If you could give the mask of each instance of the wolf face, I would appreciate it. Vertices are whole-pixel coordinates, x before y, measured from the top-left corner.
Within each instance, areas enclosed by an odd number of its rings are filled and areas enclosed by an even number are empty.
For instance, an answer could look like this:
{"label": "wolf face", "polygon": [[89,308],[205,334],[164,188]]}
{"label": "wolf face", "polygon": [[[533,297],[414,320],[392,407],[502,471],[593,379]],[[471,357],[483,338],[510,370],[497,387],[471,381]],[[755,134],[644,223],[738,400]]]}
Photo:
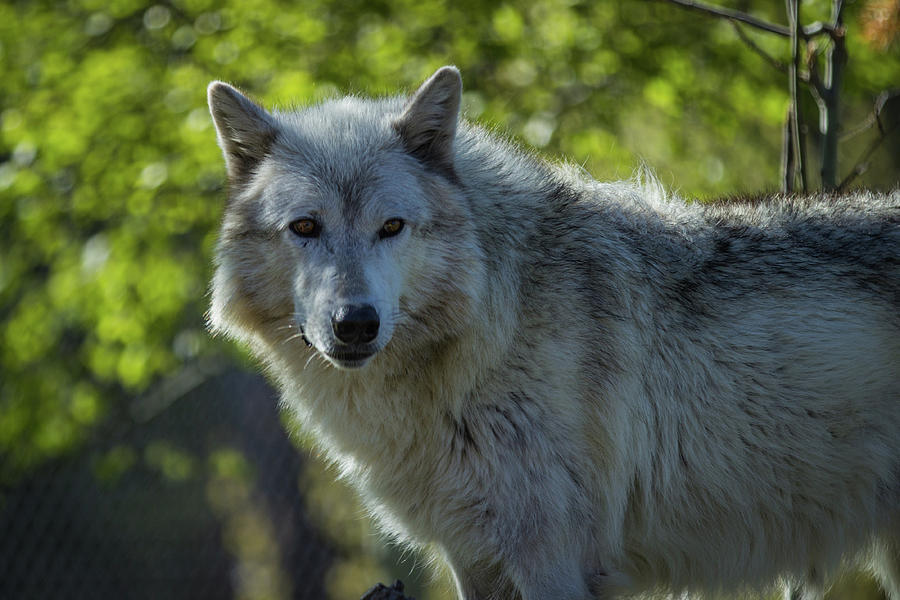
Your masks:
{"label": "wolf face", "polygon": [[[294,345],[304,340],[333,365],[345,370],[363,367],[388,346],[398,329],[407,329],[406,343],[415,343],[415,317],[432,299],[436,307],[454,280],[466,282],[466,274],[453,275],[473,234],[465,231],[465,208],[454,188],[451,153],[462,85],[455,68],[437,72],[410,101],[386,100],[376,106],[349,98],[289,114],[269,113],[226,84],[216,81],[208,87],[209,103],[225,157],[232,194],[219,244],[219,262],[211,318],[214,328],[247,337],[275,327],[276,337]],[[462,249],[434,239],[434,231],[455,226]],[[411,281],[418,287],[414,295],[408,288]],[[255,243],[242,243],[249,236]]]}
{"label": "wolf face", "polygon": [[344,190],[314,174],[302,174],[294,171],[280,173],[270,185],[271,194],[277,196],[269,205],[278,207],[276,222],[272,223],[282,245],[286,260],[284,266],[290,273],[294,320],[308,342],[335,365],[344,368],[362,367],[391,340],[399,310],[399,302],[417,244],[414,234],[430,216],[404,201],[406,194],[417,193],[415,181],[404,178],[401,170],[392,182],[372,180],[361,190]]}

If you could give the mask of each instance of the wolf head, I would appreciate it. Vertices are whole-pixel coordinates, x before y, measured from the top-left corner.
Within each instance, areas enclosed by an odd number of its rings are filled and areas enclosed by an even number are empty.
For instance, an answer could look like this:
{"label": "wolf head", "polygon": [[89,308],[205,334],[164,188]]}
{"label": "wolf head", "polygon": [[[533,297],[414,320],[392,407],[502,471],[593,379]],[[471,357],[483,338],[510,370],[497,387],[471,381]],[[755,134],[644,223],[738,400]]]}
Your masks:
{"label": "wolf head", "polygon": [[315,351],[341,369],[359,369],[388,350],[402,346],[407,354],[415,345],[433,343],[464,326],[464,308],[478,294],[478,249],[467,203],[456,182],[454,153],[462,81],[456,68],[444,66],[407,99],[367,100],[349,96],[294,112],[268,112],[226,83],[214,82],[208,87],[208,100],[228,175],[230,194],[218,246],[210,316],[212,328],[248,342],[255,348],[300,356]]}

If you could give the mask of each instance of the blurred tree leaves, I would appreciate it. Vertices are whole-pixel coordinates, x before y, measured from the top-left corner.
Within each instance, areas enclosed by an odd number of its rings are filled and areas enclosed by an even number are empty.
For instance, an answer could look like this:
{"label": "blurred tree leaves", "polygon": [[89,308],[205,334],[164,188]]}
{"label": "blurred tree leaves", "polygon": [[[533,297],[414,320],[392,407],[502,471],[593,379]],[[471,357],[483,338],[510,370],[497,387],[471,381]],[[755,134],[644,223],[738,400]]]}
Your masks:
{"label": "blurred tree leaves", "polygon": [[[564,155],[602,178],[625,178],[644,160],[672,187],[699,196],[777,188],[781,121],[787,105],[786,78],[740,42],[731,26],[657,1],[512,0],[502,3],[433,0],[245,1],[177,0],[158,4],[144,0],[12,1],[0,4],[0,484],[12,482],[43,461],[70,451],[91,437],[131,423],[130,400],[194,360],[224,351],[203,332],[211,253],[224,199],[222,162],[205,104],[205,85],[212,79],[230,80],[270,105],[304,104],[341,93],[392,93],[413,87],[438,66],[452,62],[461,68],[465,83],[465,114],[557,156]],[[850,61],[845,88],[846,123],[863,119],[879,91],[900,81],[894,0],[874,0],[851,5],[847,18]],[[191,463],[171,448],[159,445],[144,458],[177,478],[191,472]],[[863,183],[884,187],[897,183],[897,152],[885,151]],[[130,450],[119,448],[96,466],[103,478],[113,478],[137,459]],[[748,32],[769,53],[786,61],[785,41]],[[804,21],[827,17],[828,1],[804,2]],[[752,7],[768,20],[783,21],[781,2]]]}

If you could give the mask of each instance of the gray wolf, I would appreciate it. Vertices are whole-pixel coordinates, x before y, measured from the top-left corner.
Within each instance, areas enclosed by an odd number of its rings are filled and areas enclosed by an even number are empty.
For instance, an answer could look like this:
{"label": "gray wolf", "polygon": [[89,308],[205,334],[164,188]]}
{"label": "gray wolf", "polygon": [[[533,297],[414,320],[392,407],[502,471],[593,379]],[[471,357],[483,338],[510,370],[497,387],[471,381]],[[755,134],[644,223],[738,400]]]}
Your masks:
{"label": "gray wolf", "polygon": [[347,97],[292,111],[267,111],[224,82],[209,85],[209,101],[231,188],[217,249],[210,318],[212,330],[244,342],[278,383],[284,403],[358,491],[381,528],[402,543],[433,550],[450,566],[461,599],[585,599],[650,594],[745,594],[783,585],[796,597],[821,598],[825,581],[850,561],[875,568],[895,600],[900,595],[900,192],[694,204],[666,196],[652,179],[600,184],[573,167],[549,163],[460,118],[461,79],[457,69],[445,66],[410,96],[381,99]]}

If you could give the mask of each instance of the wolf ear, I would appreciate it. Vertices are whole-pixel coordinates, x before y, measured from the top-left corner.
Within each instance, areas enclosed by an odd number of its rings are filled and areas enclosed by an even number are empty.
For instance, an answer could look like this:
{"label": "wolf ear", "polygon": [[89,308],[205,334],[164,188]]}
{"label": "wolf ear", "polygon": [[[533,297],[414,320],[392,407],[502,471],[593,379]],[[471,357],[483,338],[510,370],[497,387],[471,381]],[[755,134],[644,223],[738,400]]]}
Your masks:
{"label": "wolf ear", "polygon": [[277,135],[277,130],[274,120],[270,114],[230,85],[219,81],[214,81],[208,87],[208,104],[217,132],[218,142],[223,152],[229,179],[232,183],[240,184],[245,183],[256,167],[269,151]]}
{"label": "wolf ear", "polygon": [[456,132],[462,87],[461,75],[455,67],[445,66],[436,71],[415,93],[404,108],[404,112],[394,124],[408,152],[425,162],[441,170],[453,173],[453,144]]}

